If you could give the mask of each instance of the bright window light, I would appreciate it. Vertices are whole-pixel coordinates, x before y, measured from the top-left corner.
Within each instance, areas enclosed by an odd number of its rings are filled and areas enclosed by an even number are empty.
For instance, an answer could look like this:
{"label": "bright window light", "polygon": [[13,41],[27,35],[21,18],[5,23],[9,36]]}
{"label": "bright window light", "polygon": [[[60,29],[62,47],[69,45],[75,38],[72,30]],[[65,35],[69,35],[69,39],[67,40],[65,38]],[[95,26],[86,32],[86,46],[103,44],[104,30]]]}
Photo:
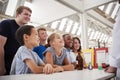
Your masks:
{"label": "bright window light", "polygon": [[62,31],[65,25],[67,20],[69,19],[65,18],[63,19],[62,19],[59,29],[61,31]]}
{"label": "bright window light", "polygon": [[89,37],[92,30],[90,27],[88,30],[88,37]]}
{"label": "bright window light", "polygon": [[102,37],[102,42],[105,42],[106,36],[105,34],[103,38]]}
{"label": "bright window light", "polygon": [[49,26],[47,25],[49,24],[46,24],[42,26],[46,27]]}
{"label": "bright window light", "polygon": [[109,38],[107,35],[105,41],[107,43]]}
{"label": "bright window light", "polygon": [[69,20],[67,24],[67,28],[66,28],[65,32],[69,32],[73,24],[73,21],[71,20]]}
{"label": "bright window light", "polygon": [[109,3],[105,12],[108,14],[109,14],[112,7],[113,3],[110,3],[110,5]]}
{"label": "bright window light", "polygon": [[76,30],[78,29],[78,25],[80,25],[76,22],[75,21],[72,32],[70,33],[75,34]]}
{"label": "bright window light", "polygon": [[15,11],[15,9],[17,5],[18,0],[9,0],[6,10],[5,14],[8,15],[13,16]]}
{"label": "bright window light", "polygon": [[25,0],[24,6],[26,6],[32,9],[32,4],[30,2],[26,1]]}
{"label": "bright window light", "polygon": [[56,29],[57,26],[58,28],[58,25],[59,21],[56,21],[52,23],[51,28]]}
{"label": "bright window light", "polygon": [[115,18],[115,14],[116,15],[119,8],[119,4],[117,2],[116,5],[111,16],[113,18]]}
{"label": "bright window light", "polygon": [[104,36],[103,32],[102,34],[99,41],[101,42]]}
{"label": "bright window light", "polygon": [[99,8],[99,9],[103,10],[105,6],[104,5],[97,8]]}
{"label": "bright window light", "polygon": [[112,37],[110,37],[108,41],[109,44],[113,43],[112,42]]}
{"label": "bright window light", "polygon": [[98,41],[99,40],[102,33],[100,32],[98,32],[98,36],[96,37],[96,41]]}
{"label": "bright window light", "polygon": [[97,31],[96,31],[94,36],[93,39],[97,39],[95,38],[97,37],[99,32]]}
{"label": "bright window light", "polygon": [[78,31],[77,30],[77,35],[80,35],[81,34],[81,30],[82,26],[80,24]]}
{"label": "bright window light", "polygon": [[91,40],[92,40],[94,35],[95,35],[95,31],[94,30],[91,32],[90,39]]}

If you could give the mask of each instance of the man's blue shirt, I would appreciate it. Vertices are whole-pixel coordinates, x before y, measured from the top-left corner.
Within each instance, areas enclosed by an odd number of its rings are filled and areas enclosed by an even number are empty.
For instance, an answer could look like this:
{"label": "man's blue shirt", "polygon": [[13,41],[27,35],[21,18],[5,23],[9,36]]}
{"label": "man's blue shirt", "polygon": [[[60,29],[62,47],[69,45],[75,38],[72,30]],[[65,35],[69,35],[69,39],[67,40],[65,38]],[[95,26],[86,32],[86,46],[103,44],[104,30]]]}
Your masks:
{"label": "man's blue shirt", "polygon": [[46,49],[46,47],[45,46],[40,44],[40,45],[34,48],[33,50],[33,52],[34,50],[43,61],[43,53]]}

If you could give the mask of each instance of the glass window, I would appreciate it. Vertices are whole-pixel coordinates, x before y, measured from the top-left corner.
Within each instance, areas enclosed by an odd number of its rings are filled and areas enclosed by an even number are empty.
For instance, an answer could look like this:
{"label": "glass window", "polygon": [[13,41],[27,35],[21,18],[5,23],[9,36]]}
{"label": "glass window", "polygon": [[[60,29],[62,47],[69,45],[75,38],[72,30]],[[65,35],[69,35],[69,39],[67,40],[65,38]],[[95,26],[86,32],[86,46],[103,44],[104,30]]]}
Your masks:
{"label": "glass window", "polygon": [[78,25],[80,25],[76,22],[75,21],[72,32],[70,33],[75,34],[76,30],[78,29]]}
{"label": "glass window", "polygon": [[119,4],[117,2],[116,5],[111,16],[113,18],[115,18],[115,14],[116,15],[119,8]]}
{"label": "glass window", "polygon": [[109,3],[105,12],[108,14],[109,14],[112,7],[113,3],[110,3],[110,5]]}
{"label": "glass window", "polygon": [[57,26],[58,28],[58,25],[59,21],[56,21],[52,23],[51,28],[56,29]]}
{"label": "glass window", "polygon": [[69,32],[73,24],[73,21],[71,20],[69,20],[66,27],[67,27],[65,31],[65,32]]}
{"label": "glass window", "polygon": [[65,25],[67,20],[69,19],[66,18],[62,19],[62,20],[60,24],[59,30],[62,31],[64,27],[64,25]]}
{"label": "glass window", "polygon": [[80,25],[77,32],[77,35],[80,35],[81,33],[81,25]]}

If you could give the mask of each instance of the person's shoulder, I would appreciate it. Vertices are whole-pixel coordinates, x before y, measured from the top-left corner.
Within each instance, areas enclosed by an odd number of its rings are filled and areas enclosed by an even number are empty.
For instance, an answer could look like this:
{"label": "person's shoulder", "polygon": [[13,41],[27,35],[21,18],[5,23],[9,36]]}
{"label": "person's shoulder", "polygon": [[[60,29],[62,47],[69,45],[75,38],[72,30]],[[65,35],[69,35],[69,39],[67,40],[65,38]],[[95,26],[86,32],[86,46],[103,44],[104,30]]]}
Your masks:
{"label": "person's shoulder", "polygon": [[0,22],[3,23],[8,23],[12,21],[16,21],[12,19],[7,19]]}
{"label": "person's shoulder", "polygon": [[20,52],[24,52],[28,51],[27,47],[24,46],[20,46],[18,50]]}

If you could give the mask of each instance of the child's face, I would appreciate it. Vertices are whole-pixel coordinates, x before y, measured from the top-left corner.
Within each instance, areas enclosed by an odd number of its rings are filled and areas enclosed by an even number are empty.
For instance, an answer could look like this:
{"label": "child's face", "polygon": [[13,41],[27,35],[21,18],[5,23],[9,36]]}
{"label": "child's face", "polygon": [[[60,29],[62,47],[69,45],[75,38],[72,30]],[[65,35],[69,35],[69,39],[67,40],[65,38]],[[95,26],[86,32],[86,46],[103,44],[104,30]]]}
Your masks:
{"label": "child's face", "polygon": [[64,47],[64,42],[62,37],[58,34],[56,34],[54,39],[53,42],[53,46],[56,47],[61,47],[59,48]]}
{"label": "child's face", "polygon": [[27,42],[29,45],[29,46],[33,47],[38,46],[40,41],[39,42],[38,34],[37,30],[34,28],[32,28],[31,33],[32,34],[28,37]]}

